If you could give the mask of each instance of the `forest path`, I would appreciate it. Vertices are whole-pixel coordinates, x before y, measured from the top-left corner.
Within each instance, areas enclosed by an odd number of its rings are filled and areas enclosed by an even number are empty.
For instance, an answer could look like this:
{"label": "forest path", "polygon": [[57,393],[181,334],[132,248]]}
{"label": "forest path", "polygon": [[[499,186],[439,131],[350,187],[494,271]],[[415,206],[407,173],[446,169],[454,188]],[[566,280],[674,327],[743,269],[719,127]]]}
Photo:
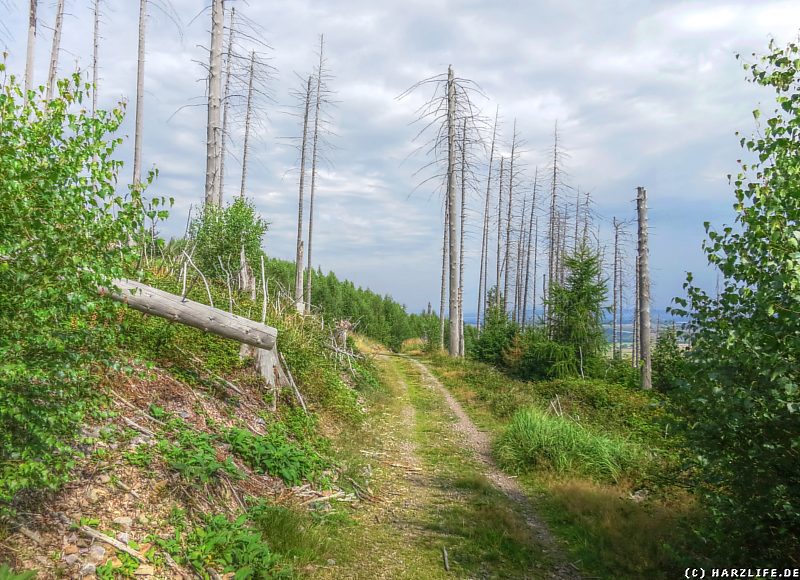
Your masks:
{"label": "forest path", "polygon": [[490,436],[476,426],[461,405],[423,363],[410,357],[405,357],[420,373],[424,385],[440,394],[457,420],[452,427],[462,435],[464,444],[471,449],[482,466],[483,473],[492,484],[514,503],[544,550],[556,564],[550,578],[567,579],[580,579],[580,574],[566,559],[557,541],[544,521],[538,516],[534,507],[515,479],[504,473],[498,468],[492,456]]}
{"label": "forest path", "polygon": [[336,561],[315,570],[314,577],[331,578],[579,578],[576,572],[564,562],[549,531],[534,514],[526,498],[512,479],[498,471],[489,458],[489,440],[471,421],[460,406],[422,364],[409,358],[380,351],[374,353],[383,383],[388,390],[387,399],[370,410],[370,427],[373,437],[358,443],[372,476],[369,487],[373,499],[365,503],[354,516],[358,524],[342,531],[341,537],[333,538]]}

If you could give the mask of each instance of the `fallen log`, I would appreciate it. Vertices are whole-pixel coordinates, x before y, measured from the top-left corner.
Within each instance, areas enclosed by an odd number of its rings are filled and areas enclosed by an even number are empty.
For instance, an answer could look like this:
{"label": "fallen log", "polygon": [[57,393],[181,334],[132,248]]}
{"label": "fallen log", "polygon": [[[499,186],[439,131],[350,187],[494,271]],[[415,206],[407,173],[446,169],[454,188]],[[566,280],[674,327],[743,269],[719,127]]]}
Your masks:
{"label": "fallen log", "polygon": [[252,347],[259,371],[269,385],[283,384],[285,380],[276,354],[277,329],[223,310],[187,299],[133,280],[117,279],[112,282],[120,291],[111,291],[106,288],[100,288],[100,293],[141,312],[199,329]]}
{"label": "fallen log", "polygon": [[277,337],[277,330],[264,324],[207,305],[192,301],[132,280],[116,279],[113,283],[121,292],[111,292],[106,288],[101,289],[101,293],[136,310],[183,324],[258,348],[270,351],[275,345]]}

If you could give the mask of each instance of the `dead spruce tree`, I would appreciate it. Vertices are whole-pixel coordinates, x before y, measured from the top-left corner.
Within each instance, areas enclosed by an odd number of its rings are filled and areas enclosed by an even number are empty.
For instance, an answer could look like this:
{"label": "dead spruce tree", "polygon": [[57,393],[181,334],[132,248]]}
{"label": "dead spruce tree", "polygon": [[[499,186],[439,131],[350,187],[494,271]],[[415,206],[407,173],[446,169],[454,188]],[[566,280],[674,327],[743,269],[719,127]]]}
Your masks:
{"label": "dead spruce tree", "polygon": [[209,61],[207,91],[208,102],[207,107],[206,173],[205,182],[205,202],[207,206],[221,207],[220,181],[221,137],[222,133],[221,108],[222,76],[221,72],[224,29],[224,0],[212,0],[211,11],[211,43],[209,53]]}
{"label": "dead spruce tree", "polygon": [[271,87],[276,69],[270,65],[269,52],[272,48],[263,40],[265,33],[262,27],[246,16],[231,8],[225,50],[225,78],[222,99],[222,125],[219,160],[219,191],[220,203],[224,200],[226,167],[234,137],[241,137],[241,172],[238,190],[240,198],[246,195],[248,167],[254,126],[266,130],[268,106],[274,103]]}
{"label": "dead spruce tree", "polygon": [[141,182],[141,177],[143,125],[144,82],[145,66],[145,51],[147,10],[148,0],[140,0],[138,39],[137,82],[135,110],[134,148],[133,171],[133,185],[136,186]]}
{"label": "dead spruce tree", "polygon": [[494,160],[495,145],[497,134],[497,124],[499,113],[499,106],[496,113],[492,129],[492,135],[490,149],[486,182],[485,201],[483,217],[483,225],[481,241],[480,271],[479,276],[478,299],[476,314],[476,326],[479,332],[481,328],[481,314],[482,306],[485,307],[485,299],[484,294],[488,292],[487,284],[488,272],[488,255],[489,225],[490,221],[489,216],[491,195],[492,175]]}
{"label": "dead spruce tree", "polygon": [[93,41],[92,64],[92,115],[94,116],[97,110],[98,90],[98,72],[99,50],[100,7],[100,0],[94,0],[93,9]]}
{"label": "dead spruce tree", "polygon": [[309,219],[307,243],[307,267],[305,297],[306,308],[311,309],[312,277],[312,257],[315,197],[317,180],[317,173],[323,139],[323,133],[327,132],[327,122],[324,117],[325,111],[325,106],[330,104],[331,93],[328,82],[332,78],[326,64],[324,53],[324,36],[320,34],[320,39],[318,55],[318,61],[314,75],[315,79],[314,102],[314,123],[312,140],[311,163],[311,183],[309,199]]}
{"label": "dead spruce tree", "polygon": [[57,0],[56,11],[52,42],[50,63],[46,93],[46,99],[50,100],[54,97],[54,92],[57,81],[57,73],[63,22],[65,0]]}
{"label": "dead spruce tree", "polygon": [[29,21],[27,41],[26,63],[24,84],[25,88],[24,102],[27,104],[28,96],[28,92],[33,89],[33,79],[36,41],[37,23],[37,16],[38,0],[30,0],[29,7]]}
{"label": "dead spruce tree", "polygon": [[448,350],[451,356],[460,356],[463,332],[458,307],[460,290],[463,294],[459,255],[459,225],[461,220],[458,188],[456,183],[458,138],[459,128],[465,126],[464,133],[474,134],[475,138],[466,141],[479,141],[481,119],[472,104],[472,96],[481,91],[473,81],[455,77],[451,65],[445,75],[438,75],[419,82],[400,95],[399,99],[405,98],[419,88],[433,87],[433,95],[417,109],[417,122],[426,123],[414,140],[433,134],[418,147],[433,159],[422,169],[433,168],[435,173],[420,184],[432,181],[444,182],[444,189],[448,211],[445,218],[448,224],[447,232],[449,296],[448,302],[449,334]]}
{"label": "dead spruce tree", "polygon": [[300,149],[300,168],[298,202],[298,219],[297,226],[295,288],[294,295],[297,312],[303,313],[304,309],[303,294],[303,230],[304,224],[303,217],[306,164],[309,110],[311,105],[313,76],[309,76],[307,80],[303,100],[304,106],[302,135]]}
{"label": "dead spruce tree", "polygon": [[637,187],[637,205],[638,227],[637,262],[638,266],[637,277],[638,284],[637,289],[639,317],[639,350],[641,358],[641,388],[647,390],[652,389],[650,338],[651,325],[650,316],[650,290],[647,212],[647,193],[645,187]]}

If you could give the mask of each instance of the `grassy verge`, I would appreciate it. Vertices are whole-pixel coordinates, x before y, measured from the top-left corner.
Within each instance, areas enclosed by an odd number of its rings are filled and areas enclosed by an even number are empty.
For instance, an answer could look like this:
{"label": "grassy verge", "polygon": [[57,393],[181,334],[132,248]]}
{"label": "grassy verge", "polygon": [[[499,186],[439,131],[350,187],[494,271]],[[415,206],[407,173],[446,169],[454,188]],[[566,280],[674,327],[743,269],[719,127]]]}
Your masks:
{"label": "grassy verge", "polygon": [[673,464],[676,442],[666,436],[663,406],[657,398],[616,384],[599,381],[565,380],[533,382],[517,381],[484,364],[429,355],[424,361],[467,410],[474,422],[493,436],[497,461],[507,471],[520,474],[520,483],[537,499],[540,512],[556,534],[566,541],[572,558],[587,575],[603,578],[669,578],[696,559],[691,530],[698,518],[692,498],[679,488],[665,484]]}
{"label": "grassy verge", "polygon": [[[453,577],[516,578],[547,577],[548,564],[525,522],[506,498],[486,480],[452,428],[454,418],[438,394],[424,386],[416,370],[406,361],[397,357],[385,357],[377,361],[382,381],[389,396],[372,403],[364,434],[359,434],[356,448],[374,459],[368,461],[372,475],[368,488],[379,500],[364,507],[352,515],[357,524],[334,540],[335,566],[317,570],[317,576],[325,578],[440,578]],[[446,549],[450,572],[445,570],[443,560]]]}

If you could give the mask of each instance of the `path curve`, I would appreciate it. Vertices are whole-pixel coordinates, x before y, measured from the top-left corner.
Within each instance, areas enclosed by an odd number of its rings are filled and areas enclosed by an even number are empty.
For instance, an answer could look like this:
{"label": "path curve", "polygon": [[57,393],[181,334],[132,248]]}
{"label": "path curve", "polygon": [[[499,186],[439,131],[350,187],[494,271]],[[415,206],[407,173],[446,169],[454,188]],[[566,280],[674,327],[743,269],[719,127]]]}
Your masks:
{"label": "path curve", "polygon": [[549,528],[538,515],[515,479],[502,472],[495,463],[491,451],[491,441],[488,435],[476,427],[461,405],[423,363],[409,356],[401,355],[412,364],[420,372],[424,385],[439,392],[457,419],[455,429],[463,435],[466,443],[474,452],[478,460],[485,467],[485,476],[501,491],[518,506],[528,525],[544,549],[553,560],[555,566],[550,578],[561,580],[582,580],[576,568],[569,562]]}

